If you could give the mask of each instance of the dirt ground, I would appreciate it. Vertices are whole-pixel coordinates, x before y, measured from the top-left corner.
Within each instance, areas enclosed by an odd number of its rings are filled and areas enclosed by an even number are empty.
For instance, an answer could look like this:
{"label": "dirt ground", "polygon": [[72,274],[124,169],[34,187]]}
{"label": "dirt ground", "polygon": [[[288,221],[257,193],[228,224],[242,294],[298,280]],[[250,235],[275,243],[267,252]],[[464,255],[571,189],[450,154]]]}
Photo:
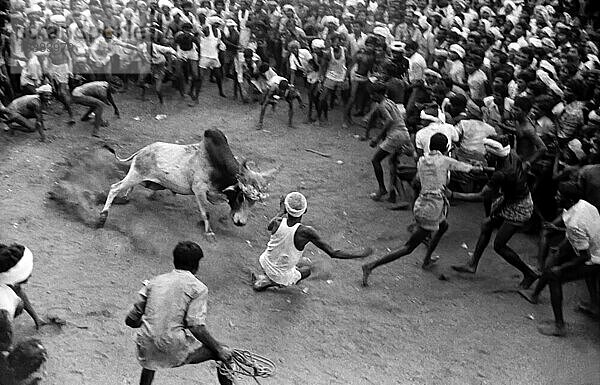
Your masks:
{"label": "dirt ground", "polygon": [[[369,289],[360,286],[362,260],[334,261],[312,246],[304,252],[314,263],[315,275],[296,287],[257,294],[251,291],[249,275],[268,239],[267,220],[277,212],[279,195],[297,189],[305,194],[310,204],[304,222],[316,227],[336,248],[375,247],[375,258],[405,242],[410,212],[391,212],[387,204],[371,202],[367,195],[376,188],[370,161],[373,150],[352,136],[361,130],[301,124],[301,115],[294,130],[286,127],[286,110],[281,106],[265,118],[265,131],[253,130],[258,118],[257,106],[217,97],[212,83],[202,92],[200,107],[191,108],[172,93],[163,108],[154,102],[139,102],[133,93],[117,95],[123,118],[117,121],[108,110],[109,127],[101,131],[107,142],[116,145],[121,157],[155,141],[196,143],[206,128],[219,128],[226,134],[235,155],[253,160],[260,169],[283,166],[269,187],[270,198],[255,207],[248,225],[239,229],[230,222],[226,205],[209,207],[218,242],[207,243],[198,224],[199,216],[193,198],[161,192],[156,200],[149,199],[150,191],[136,187],[128,205],[114,205],[104,230],[90,227],[102,207],[97,202],[124,173],[109,152],[100,148],[104,141],[91,138],[91,122],[66,126],[66,115],[48,114],[52,143],[40,143],[36,134],[0,135],[0,194],[1,210],[0,241],[25,243],[35,254],[35,271],[25,289],[41,315],[56,315],[68,321],[64,327],[48,326],[36,332],[31,319],[24,315],[16,321],[17,338],[40,337],[50,353],[47,383],[59,385],[96,384],[137,384],[140,369],[134,354],[133,332],[123,322],[143,280],[172,269],[171,250],[180,239],[200,242],[206,254],[197,276],[210,288],[208,326],[215,336],[233,347],[249,349],[273,359],[277,366],[276,375],[261,384],[600,384],[600,331],[598,323],[572,311],[577,300],[586,298],[582,284],[570,284],[565,293],[565,309],[570,335],[562,339],[541,336],[536,329],[537,322],[553,318],[546,291],[541,305],[529,305],[513,291],[520,279],[514,270],[489,249],[476,276],[467,278],[452,272],[449,265],[466,259],[476,240],[483,209],[477,204],[461,204],[450,209],[450,229],[436,253],[442,258],[432,273],[420,270],[423,250],[374,272]],[[159,372],[155,384],[217,384],[214,363]],[[535,243],[520,234],[511,244],[523,255],[534,256]],[[305,151],[306,147],[332,154],[328,159]],[[166,120],[156,121],[155,115],[165,113]],[[247,377],[240,384],[254,383]]]}

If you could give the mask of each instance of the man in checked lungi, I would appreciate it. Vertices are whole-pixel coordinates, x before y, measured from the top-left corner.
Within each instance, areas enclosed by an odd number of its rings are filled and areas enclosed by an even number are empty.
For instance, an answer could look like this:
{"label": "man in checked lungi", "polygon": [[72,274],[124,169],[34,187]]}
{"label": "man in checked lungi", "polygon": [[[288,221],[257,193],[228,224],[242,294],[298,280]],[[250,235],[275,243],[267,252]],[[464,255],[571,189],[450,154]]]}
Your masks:
{"label": "man in checked lungi", "polygon": [[486,186],[478,193],[452,193],[453,198],[471,201],[480,201],[487,197],[500,193],[500,197],[495,200],[492,206],[490,215],[483,221],[478,241],[473,255],[466,265],[452,266],[458,272],[474,274],[485,249],[489,243],[494,229],[498,229],[494,243],[494,249],[503,259],[523,273],[523,278],[519,286],[522,289],[527,289],[538,278],[538,274],[527,264],[518,255],[508,244],[513,235],[517,233],[530,219],[534,209],[530,191],[527,182],[527,176],[523,168],[523,164],[517,154],[511,150],[509,136],[501,135],[486,138],[484,142],[488,164],[494,166],[495,170]]}
{"label": "man in checked lungi", "polygon": [[448,148],[448,139],[443,133],[436,133],[430,138],[429,153],[419,158],[416,179],[420,184],[420,193],[414,204],[413,212],[417,228],[403,247],[388,254],[372,262],[363,265],[363,286],[368,286],[368,279],[373,270],[378,267],[396,260],[412,253],[425,239],[434,234],[430,242],[422,266],[425,270],[430,267],[436,262],[431,256],[437,245],[448,228],[447,215],[449,205],[445,190],[448,182],[448,171],[457,171],[468,172],[478,170],[482,170],[482,166],[476,166],[458,161],[447,156]]}

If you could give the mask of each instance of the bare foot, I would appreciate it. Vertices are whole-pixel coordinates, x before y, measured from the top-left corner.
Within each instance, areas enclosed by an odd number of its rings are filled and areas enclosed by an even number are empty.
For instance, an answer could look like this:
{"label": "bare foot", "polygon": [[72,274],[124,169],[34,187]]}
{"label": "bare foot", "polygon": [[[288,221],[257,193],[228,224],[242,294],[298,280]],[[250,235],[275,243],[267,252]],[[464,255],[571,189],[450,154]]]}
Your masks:
{"label": "bare foot", "polygon": [[362,286],[367,287],[368,285],[368,279],[372,271],[372,269],[368,266],[370,265],[363,265],[362,267],[363,275],[362,282]]}
{"label": "bare foot", "polygon": [[456,271],[459,272],[464,273],[475,274],[476,270],[476,269],[468,265],[452,265],[451,268]]}
{"label": "bare foot", "polygon": [[424,259],[424,260],[421,267],[425,270],[429,270],[438,262],[439,258],[440,257],[432,257]]}
{"label": "bare foot", "polygon": [[521,289],[517,291],[519,295],[520,295],[525,299],[532,304],[536,304],[538,303],[538,299],[536,295],[535,297],[533,290],[531,290]]}
{"label": "bare foot", "polygon": [[538,326],[538,331],[542,334],[549,336],[564,337],[566,334],[566,328],[564,324],[560,324],[553,322],[547,322],[549,323],[545,323]]}
{"label": "bare foot", "polygon": [[529,288],[538,278],[538,277],[534,275],[535,276],[525,276],[522,280],[519,285],[519,289],[529,289]]}
{"label": "bare foot", "polygon": [[387,191],[383,190],[382,192],[381,190],[375,193],[371,193],[369,196],[371,199],[378,202],[382,200],[383,196],[387,195]]}
{"label": "bare foot", "polygon": [[208,242],[211,243],[215,243],[216,241],[216,237],[215,233],[211,230],[211,231],[205,233],[205,236]]}

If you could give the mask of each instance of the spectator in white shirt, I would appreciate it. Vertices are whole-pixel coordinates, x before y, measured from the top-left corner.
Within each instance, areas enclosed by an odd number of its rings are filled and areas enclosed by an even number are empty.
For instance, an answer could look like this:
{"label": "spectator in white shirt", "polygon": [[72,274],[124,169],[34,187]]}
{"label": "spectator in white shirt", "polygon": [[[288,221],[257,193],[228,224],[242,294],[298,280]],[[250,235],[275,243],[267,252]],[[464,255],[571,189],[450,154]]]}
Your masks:
{"label": "spectator in white shirt", "polygon": [[580,198],[581,194],[577,184],[573,182],[565,182],[560,184],[556,198],[565,210],[554,222],[545,224],[545,229],[565,232],[565,241],[552,251],[546,261],[544,273],[533,291],[525,290],[519,290],[520,294],[531,303],[537,303],[538,297],[545,286],[549,284],[551,301],[555,319],[554,323],[540,325],[538,329],[542,334],[556,336],[563,336],[567,333],[562,310],[562,283],[585,279],[590,293],[590,305],[588,312],[597,314],[599,301],[598,292],[598,277],[600,273],[600,215],[595,206]]}
{"label": "spectator in white shirt", "polygon": [[426,61],[422,55],[418,51],[419,46],[417,42],[411,41],[406,44],[405,51],[409,61],[408,78],[410,83],[413,84],[418,81],[424,79],[424,72],[427,67]]}

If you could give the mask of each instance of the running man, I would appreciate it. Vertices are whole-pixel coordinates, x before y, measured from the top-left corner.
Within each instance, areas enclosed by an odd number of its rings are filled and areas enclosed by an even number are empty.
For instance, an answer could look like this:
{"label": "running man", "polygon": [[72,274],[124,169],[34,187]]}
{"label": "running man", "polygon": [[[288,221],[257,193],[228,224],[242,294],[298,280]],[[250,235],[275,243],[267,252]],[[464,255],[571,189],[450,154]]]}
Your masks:
{"label": "running man", "polygon": [[[375,103],[374,107],[367,118],[367,126],[365,137],[367,140],[369,131],[376,119],[381,119],[383,128],[378,136],[370,141],[370,146],[378,148],[372,159],[372,163],[379,188],[377,192],[371,194],[370,198],[376,201],[380,201],[387,193],[384,181],[383,170],[381,163],[386,157],[391,156],[390,161],[391,186],[393,186],[396,178],[396,169],[394,159],[394,154],[402,152],[410,156],[414,156],[414,148],[404,121],[403,114],[395,103],[386,96],[387,87],[382,83],[375,83],[372,88],[371,93],[371,98]],[[393,203],[396,199],[396,195],[393,190],[387,200]]]}
{"label": "running man", "polygon": [[[211,360],[226,362],[231,360],[231,352],[229,348],[215,340],[206,327],[208,288],[195,277],[203,252],[199,245],[193,242],[179,242],[173,251],[173,262],[175,269],[170,272],[153,278],[145,283],[138,300],[130,311],[125,321],[127,326],[138,329],[136,341],[138,359],[142,369],[140,385],[150,385],[153,381],[156,369],[172,368],[190,364],[196,364]],[[230,385],[231,381],[219,375],[219,383]]]}
{"label": "running man", "polygon": [[434,234],[428,246],[422,266],[425,270],[435,263],[431,256],[448,227],[447,216],[449,204],[445,192],[448,181],[448,171],[455,171],[470,172],[476,170],[482,170],[481,166],[475,166],[455,160],[447,156],[448,150],[448,139],[443,133],[436,133],[431,138],[429,148],[430,152],[419,158],[416,178],[421,187],[419,195],[414,204],[413,212],[417,228],[403,247],[386,255],[375,261],[363,265],[363,286],[368,286],[368,279],[373,270],[378,267],[410,254],[426,239]]}
{"label": "running man", "polygon": [[488,165],[496,167],[488,183],[479,193],[464,193],[452,192],[453,198],[469,201],[481,201],[487,197],[496,196],[499,192],[501,196],[493,202],[490,215],[483,221],[480,234],[472,258],[466,265],[452,266],[454,270],[464,273],[475,274],[481,257],[491,238],[494,229],[499,228],[494,243],[494,250],[507,262],[519,270],[524,276],[519,286],[522,290],[528,288],[539,276],[531,267],[525,263],[513,249],[507,245],[510,240],[531,218],[533,211],[533,203],[527,182],[527,176],[524,171],[522,162],[516,153],[511,150],[508,136],[493,136],[484,140],[484,143]]}
{"label": "running man", "polygon": [[112,96],[113,90],[114,92],[112,85],[105,81],[95,81],[76,87],[72,92],[73,102],[84,106],[89,107],[88,111],[82,116],[81,121],[89,121],[91,112],[95,114],[94,128],[92,134],[95,137],[99,137],[99,130],[100,126],[107,127],[109,122],[103,120],[102,117],[104,105],[113,105],[115,117],[120,118],[120,114]]}
{"label": "running man", "polygon": [[253,276],[253,290],[262,291],[270,287],[285,287],[293,285],[306,278],[311,274],[310,266],[297,267],[302,257],[303,251],[308,243],[312,243],[332,258],[341,259],[349,259],[364,258],[372,254],[372,249],[368,248],[356,254],[334,249],[322,239],[314,228],[302,224],[301,220],[307,209],[307,200],[300,192],[291,192],[285,198],[281,196],[280,205],[280,213],[270,221],[267,228],[271,233],[271,237],[266,249],[258,259],[264,273],[257,277]]}
{"label": "running man", "polygon": [[[46,138],[44,131],[45,129],[43,119],[43,108],[51,96],[53,88],[49,85],[43,85],[36,89],[36,95],[25,95],[15,99],[9,105],[5,107],[0,103],[0,120],[9,125],[9,130],[17,130],[27,132],[33,132],[37,131],[40,135],[40,141],[44,142]],[[32,124],[28,119],[35,119],[35,124]]]}

